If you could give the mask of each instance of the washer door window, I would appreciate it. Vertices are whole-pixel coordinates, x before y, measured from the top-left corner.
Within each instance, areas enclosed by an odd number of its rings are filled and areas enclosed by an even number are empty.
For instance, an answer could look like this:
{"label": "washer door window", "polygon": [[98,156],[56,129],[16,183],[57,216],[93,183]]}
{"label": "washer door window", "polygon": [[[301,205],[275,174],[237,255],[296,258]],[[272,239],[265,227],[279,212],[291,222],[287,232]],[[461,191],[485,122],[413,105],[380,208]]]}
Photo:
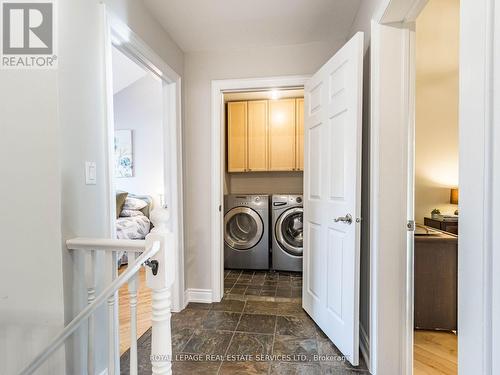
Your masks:
{"label": "washer door window", "polygon": [[231,248],[239,250],[246,250],[250,249],[256,245],[262,237],[264,229],[262,220],[258,213],[247,207],[237,207],[230,210],[225,216],[225,241]]}
{"label": "washer door window", "polygon": [[276,224],[275,230],[276,234],[276,239],[280,246],[291,255],[298,256],[302,256],[303,252],[303,207],[297,207],[285,211],[279,218]]}

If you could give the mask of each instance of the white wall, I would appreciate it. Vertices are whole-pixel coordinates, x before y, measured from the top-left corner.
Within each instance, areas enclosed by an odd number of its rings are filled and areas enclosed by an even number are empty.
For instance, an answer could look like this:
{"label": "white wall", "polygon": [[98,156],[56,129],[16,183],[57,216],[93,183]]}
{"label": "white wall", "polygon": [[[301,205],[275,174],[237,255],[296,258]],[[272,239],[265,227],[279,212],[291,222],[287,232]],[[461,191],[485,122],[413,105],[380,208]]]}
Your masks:
{"label": "white wall", "polygon": [[228,189],[230,194],[303,194],[303,172],[257,172],[255,173],[228,173]]}
{"label": "white wall", "polygon": [[[73,0],[69,2],[59,2],[60,32],[65,38],[60,38],[59,101],[63,167],[62,172],[62,239],[78,236],[100,237],[109,236],[107,195],[105,169],[106,135],[104,100],[103,47],[104,32],[101,28],[101,9],[99,0]],[[178,74],[182,75],[183,54],[139,1],[121,0],[105,1],[111,11],[129,25],[131,29],[157,52]],[[80,282],[83,278],[82,259],[63,250],[64,255],[66,320],[69,321],[86,302],[85,295],[77,292],[82,290]],[[84,164],[86,160],[97,162],[97,185],[89,186],[84,184]],[[73,374],[79,366],[78,361],[86,362],[83,349],[70,347],[73,357],[68,359],[68,371]],[[106,365],[106,342],[101,335],[97,340],[97,369],[102,370]],[[99,333],[103,335],[106,331],[106,316],[104,306],[99,313],[97,324]],[[100,288],[104,283],[105,272],[98,272]],[[100,259],[100,265],[104,268],[104,260]],[[73,344],[78,344],[78,336]]]}
{"label": "white wall", "polygon": [[499,104],[500,82],[499,77],[500,57],[497,38],[500,30],[500,14],[497,0],[462,0],[460,4],[460,106],[459,123],[460,161],[459,165],[460,203],[460,231],[458,249],[458,330],[459,334],[458,357],[459,374],[500,374],[500,369],[500,256],[499,217],[500,163]]}
{"label": "white wall", "polygon": [[365,51],[369,48],[370,44],[371,36],[371,20],[376,19],[378,20],[381,16],[381,10],[385,9],[387,5],[391,0],[362,0],[360,7],[352,24],[350,34],[351,36],[360,31],[364,32],[365,40]]}
{"label": "white wall", "polygon": [[114,117],[116,130],[123,129],[132,130],[134,172],[133,177],[114,179],[116,189],[139,195],[147,194],[154,198],[154,204],[159,204],[159,194],[164,192],[163,173],[163,137],[162,114],[163,105],[162,98],[162,83],[149,74],[114,95]]}
{"label": "white wall", "polygon": [[323,63],[327,61],[344,42],[343,38],[332,44],[322,43],[263,48],[258,48],[220,52],[194,52],[185,55],[185,116],[183,145],[184,149],[184,200],[186,284],[187,288],[196,288],[209,289],[211,284],[211,276],[209,272],[211,235],[210,218],[210,205],[212,173],[210,165],[211,151],[210,146],[211,130],[211,80],[221,79],[293,75],[314,73]]}
{"label": "white wall", "polygon": [[416,26],[416,93],[415,156],[415,221],[424,224],[424,216],[430,216],[430,212],[436,207],[444,214],[453,214],[459,206],[450,204],[450,188],[458,187],[458,138],[459,58],[459,0],[430,0],[417,19]]}
{"label": "white wall", "polygon": [[[59,69],[55,71],[0,71],[0,100],[1,158],[10,162],[1,164],[2,180],[0,190],[4,199],[5,212],[0,219],[4,259],[0,267],[0,373],[10,375],[26,364],[48,341],[87,301],[80,282],[83,278],[81,258],[64,250],[63,241],[74,236],[106,236],[108,232],[104,163],[105,147],[103,61],[100,0],[57,1],[59,12]],[[141,37],[182,76],[183,54],[139,1],[109,0],[110,7]],[[76,361],[86,362],[84,352],[69,344],[66,348],[68,352],[67,373],[78,374]],[[97,186],[84,185],[84,164],[86,160],[97,161]],[[97,346],[97,370],[103,370],[106,360],[106,343],[101,341]],[[59,360],[45,373],[64,374],[63,361]],[[102,308],[97,317],[99,332],[105,332],[105,317]],[[99,272],[101,288],[104,272]],[[80,337],[77,333],[74,345]]]}
{"label": "white wall", "polygon": [[[3,161],[0,165],[1,176],[0,193],[3,199],[0,227],[2,260],[0,264],[0,373],[8,375],[15,374],[44,347],[46,342],[62,328],[64,323],[61,240],[60,222],[61,218],[60,177],[60,130],[57,120],[57,71],[16,71],[0,70],[0,157]],[[63,373],[65,363],[59,359],[44,369],[43,374]]]}

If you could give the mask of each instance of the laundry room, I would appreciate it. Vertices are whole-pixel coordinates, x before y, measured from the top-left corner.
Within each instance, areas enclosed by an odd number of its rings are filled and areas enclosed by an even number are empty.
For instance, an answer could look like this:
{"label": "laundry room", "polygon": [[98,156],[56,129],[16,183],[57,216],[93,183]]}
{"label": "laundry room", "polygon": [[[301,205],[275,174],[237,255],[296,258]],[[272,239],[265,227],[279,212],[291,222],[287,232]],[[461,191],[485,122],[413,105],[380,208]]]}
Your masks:
{"label": "laundry room", "polygon": [[225,157],[224,182],[224,292],[233,295],[291,298],[300,298],[302,282],[303,216],[303,183],[304,159],[303,155],[304,131],[304,91],[302,87],[296,88],[224,92],[224,153]]}

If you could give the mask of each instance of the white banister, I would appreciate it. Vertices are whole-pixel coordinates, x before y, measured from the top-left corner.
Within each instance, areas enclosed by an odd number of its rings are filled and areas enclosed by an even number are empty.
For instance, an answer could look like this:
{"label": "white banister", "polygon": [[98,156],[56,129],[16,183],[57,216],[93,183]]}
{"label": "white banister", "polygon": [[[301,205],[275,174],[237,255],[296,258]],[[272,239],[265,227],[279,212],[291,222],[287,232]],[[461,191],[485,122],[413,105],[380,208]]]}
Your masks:
{"label": "white banister", "polygon": [[66,245],[67,249],[72,250],[84,250],[89,251],[98,249],[109,252],[120,252],[124,251],[131,252],[137,252],[142,253],[145,248],[145,240],[133,240],[111,239],[80,238],[75,238],[66,241]]}
{"label": "white banister", "polygon": [[[88,374],[95,374],[95,318],[93,314],[88,317],[88,338],[87,361],[87,370]],[[87,281],[87,304],[90,305],[95,301],[96,283],[96,276],[95,272],[96,262],[96,251],[92,250],[89,255],[90,261],[90,265],[86,272],[88,278]]]}
{"label": "white banister", "polygon": [[[144,251],[139,257],[136,262],[129,266],[125,272],[124,272],[101,292],[90,305],[89,304],[66,326],[62,332],[53,339],[50,343],[38,356],[34,358],[32,362],[21,371],[20,375],[31,375],[46,361],[51,354],[55,352],[74,331],[95,312],[95,310],[120,288],[130,280],[139,270],[142,265],[150,258],[155,259],[156,254],[162,249],[162,254],[165,253],[164,249],[165,243],[162,244],[161,241],[149,241]],[[97,245],[93,249],[101,250]]]}
{"label": "white banister", "polygon": [[151,213],[151,220],[154,224],[154,228],[146,238],[146,246],[157,241],[161,243],[161,250],[152,259],[158,262],[157,274],[155,276],[151,269],[147,269],[146,277],[148,286],[152,289],[152,332],[151,353],[152,375],[163,375],[172,373],[171,364],[172,349],[171,344],[171,289],[174,279],[174,241],[172,233],[168,229],[169,212],[164,208],[159,208],[154,209]]}
{"label": "white banister", "polygon": [[[66,241],[68,250],[87,252],[90,266],[86,270],[87,305],[64,329],[20,374],[31,375],[46,361],[83,322],[88,321],[87,373],[94,375],[96,370],[95,356],[96,332],[94,313],[97,307],[107,302],[108,310],[108,375],[120,375],[120,357],[118,325],[118,289],[128,283],[130,314],[130,375],[137,375],[138,369],[137,330],[138,281],[137,274],[142,265],[146,264],[146,284],[152,291],[152,313],[151,362],[153,375],[172,375],[171,358],[172,354],[171,337],[171,290],[175,277],[174,238],[168,227],[170,213],[164,208],[159,207],[152,211],[150,217],[154,227],[144,240],[120,240],[85,238],[77,238]],[[96,272],[98,252],[103,252],[111,269],[111,283],[96,297],[97,278]],[[128,253],[129,267],[118,277],[117,257],[124,252]],[[78,373],[84,372],[83,367]]]}
{"label": "white banister", "polygon": [[[137,375],[138,371],[137,344],[137,306],[138,298],[137,300],[138,279],[137,275],[130,279],[128,286],[129,297],[130,313],[130,353],[130,375]],[[127,254],[129,262],[135,261],[136,257],[136,253],[131,252]]]}

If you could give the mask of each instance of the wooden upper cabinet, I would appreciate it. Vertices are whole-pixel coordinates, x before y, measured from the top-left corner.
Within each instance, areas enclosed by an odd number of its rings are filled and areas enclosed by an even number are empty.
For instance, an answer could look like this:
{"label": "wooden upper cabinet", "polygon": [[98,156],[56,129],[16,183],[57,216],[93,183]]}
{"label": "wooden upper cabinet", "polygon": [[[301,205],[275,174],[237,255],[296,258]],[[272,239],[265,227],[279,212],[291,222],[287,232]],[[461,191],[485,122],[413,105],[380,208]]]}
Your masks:
{"label": "wooden upper cabinet", "polygon": [[227,102],[227,148],[228,172],[291,171],[301,171],[305,168],[303,164],[304,120],[304,98],[294,98],[290,99],[270,100],[258,100]]}
{"label": "wooden upper cabinet", "polygon": [[247,104],[246,100],[241,102],[228,102],[228,129],[227,133],[228,141],[228,172],[245,172],[247,168]]}
{"label": "wooden upper cabinet", "polygon": [[268,171],[268,100],[257,100],[248,102],[248,141],[247,145],[248,149],[248,171]]}
{"label": "wooden upper cabinet", "polygon": [[302,98],[300,99],[296,99],[296,129],[297,133],[296,138],[296,166],[297,170],[304,171],[304,152],[303,154],[304,146],[304,99]]}
{"label": "wooden upper cabinet", "polygon": [[269,171],[291,171],[296,169],[296,128],[295,119],[296,115],[295,104],[295,99],[282,99],[278,100],[273,100],[269,101]]}

